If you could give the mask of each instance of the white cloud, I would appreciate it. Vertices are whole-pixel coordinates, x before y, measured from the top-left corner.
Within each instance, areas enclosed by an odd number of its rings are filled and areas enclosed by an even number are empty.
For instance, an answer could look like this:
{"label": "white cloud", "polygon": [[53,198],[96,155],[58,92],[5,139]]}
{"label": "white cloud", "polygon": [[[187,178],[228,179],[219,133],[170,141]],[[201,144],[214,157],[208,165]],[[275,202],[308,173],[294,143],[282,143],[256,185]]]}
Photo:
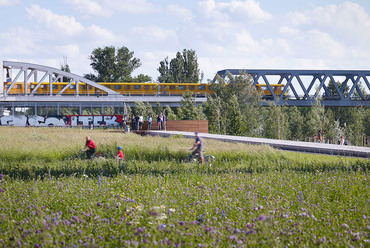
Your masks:
{"label": "white cloud", "polygon": [[230,20],[237,21],[265,22],[271,19],[272,15],[262,9],[257,1],[253,0],[247,0],[243,1],[233,0],[230,2],[217,2],[214,0],[206,0],[199,2],[199,5],[201,13],[205,18],[216,20],[222,20],[226,21]]}
{"label": "white cloud", "polygon": [[81,0],[64,0],[65,4],[70,4],[74,10],[76,10],[86,17],[93,16],[97,16],[110,17],[112,14],[112,10],[105,8],[101,5],[101,1]]}
{"label": "white cloud", "polygon": [[303,12],[297,12],[290,14],[290,18],[288,18],[288,22],[296,27],[304,30],[311,29],[323,29],[334,34],[339,38],[351,42],[357,42],[365,45],[370,42],[370,16],[362,6],[356,3],[350,2],[344,2],[344,3],[337,5],[332,4],[321,7],[317,7],[311,10],[307,10]]}
{"label": "white cloud", "polygon": [[[34,51],[37,46],[34,39],[32,32],[24,28],[19,27],[11,29],[11,31],[3,33],[0,33],[0,54],[2,54],[3,60],[5,56],[26,56],[34,53]],[[28,39],[24,39],[25,36]]]}
{"label": "white cloud", "polygon": [[177,4],[171,4],[167,6],[166,11],[166,12],[169,16],[173,16],[182,20],[188,20],[193,18],[193,13],[188,9],[181,6]]}
{"label": "white cloud", "polygon": [[26,8],[29,18],[35,20],[42,25],[46,25],[47,29],[42,31],[48,34],[52,33],[53,36],[48,35],[47,39],[57,39],[59,40],[73,37],[80,38],[82,43],[92,41],[99,44],[106,43],[113,43],[116,39],[115,35],[109,30],[102,28],[96,25],[92,25],[85,27],[73,17],[62,15],[55,14],[51,10],[42,8],[37,5],[32,5],[30,8]]}
{"label": "white cloud", "polygon": [[81,23],[77,22],[74,17],[65,16],[56,14],[51,11],[52,10],[42,8],[37,5],[30,5],[32,6],[26,9],[29,18],[37,20],[37,22],[45,24],[49,29],[54,31],[62,35],[72,36],[81,33],[84,29]]}
{"label": "white cloud", "polygon": [[16,5],[20,3],[20,0],[0,0],[0,6],[5,6]]}
{"label": "white cloud", "polygon": [[85,17],[96,16],[109,17],[113,15],[113,13],[119,13],[144,14],[158,12],[159,8],[154,4],[150,3],[146,0],[134,0],[136,1],[128,0],[64,0],[64,3],[71,5],[72,8],[80,13]]}
{"label": "white cloud", "polygon": [[130,33],[138,38],[140,37],[140,40],[144,40],[146,42],[155,43],[159,43],[163,44],[167,41],[168,42],[173,42],[177,40],[177,38],[176,31],[172,29],[163,29],[157,26],[149,25],[151,26],[143,27],[136,27],[131,30]]}
{"label": "white cloud", "polygon": [[80,49],[78,45],[76,44],[66,44],[68,45],[57,46],[55,47],[55,51],[60,54],[62,54],[68,58],[76,58],[79,54],[80,56]]}

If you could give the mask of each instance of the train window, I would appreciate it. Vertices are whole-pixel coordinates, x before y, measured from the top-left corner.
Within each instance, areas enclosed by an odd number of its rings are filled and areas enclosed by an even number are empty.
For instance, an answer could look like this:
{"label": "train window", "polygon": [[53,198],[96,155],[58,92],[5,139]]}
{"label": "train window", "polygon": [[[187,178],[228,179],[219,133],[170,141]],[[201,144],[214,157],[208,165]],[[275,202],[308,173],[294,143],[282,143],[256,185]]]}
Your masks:
{"label": "train window", "polygon": [[19,84],[15,87],[18,89],[21,89],[21,84]]}
{"label": "train window", "polygon": [[135,85],[133,86],[134,90],[140,90],[141,89],[141,85]]}
{"label": "train window", "polygon": [[52,85],[52,89],[56,90],[57,88],[58,90],[58,85]]}
{"label": "train window", "polygon": [[205,90],[205,86],[204,85],[200,85],[199,87],[198,85],[198,90]]}
{"label": "train window", "polygon": [[176,86],[175,85],[171,85],[170,88],[170,90],[175,90]]}
{"label": "train window", "polygon": [[267,91],[268,89],[268,87],[266,86],[262,86],[261,88],[263,91]]}
{"label": "train window", "polygon": [[125,85],[124,88],[126,90],[130,90],[130,85]]}
{"label": "train window", "polygon": [[31,89],[35,88],[35,85],[33,84],[31,85],[30,86]]}
{"label": "train window", "polygon": [[76,89],[76,86],[74,85],[70,85],[70,89]]}
{"label": "train window", "polygon": [[89,90],[92,90],[94,88],[91,86],[89,86]]}
{"label": "train window", "polygon": [[87,89],[87,86],[85,85],[81,85],[80,89],[85,90]]}
{"label": "train window", "polygon": [[195,88],[195,86],[191,85],[190,87],[189,85],[189,90],[194,90]]}
{"label": "train window", "polygon": [[5,88],[8,89],[10,85],[8,83],[7,85],[6,83]]}
{"label": "train window", "polygon": [[152,89],[155,90],[156,88],[156,86],[152,86]]}
{"label": "train window", "polygon": [[121,90],[121,85],[114,85],[114,89],[117,90]]}
{"label": "train window", "polygon": [[144,90],[150,90],[150,86],[145,85],[144,88]]}
{"label": "train window", "polygon": [[44,89],[45,85],[41,85],[40,88],[43,89]]}
{"label": "train window", "polygon": [[182,86],[178,86],[179,90],[186,90],[186,86],[180,85]]}
{"label": "train window", "polygon": [[166,90],[167,88],[167,86],[163,86],[163,89]]}

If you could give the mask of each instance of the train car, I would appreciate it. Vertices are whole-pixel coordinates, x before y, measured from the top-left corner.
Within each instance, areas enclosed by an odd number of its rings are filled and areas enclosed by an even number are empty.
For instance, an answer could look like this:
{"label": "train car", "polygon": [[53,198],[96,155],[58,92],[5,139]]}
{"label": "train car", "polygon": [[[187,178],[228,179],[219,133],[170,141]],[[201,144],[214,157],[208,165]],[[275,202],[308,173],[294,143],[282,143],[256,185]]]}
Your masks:
{"label": "train car", "polygon": [[[13,86],[8,93],[8,95],[20,95],[24,94],[25,89],[24,88],[24,83],[22,82],[16,82]],[[9,89],[9,88],[11,84],[11,82],[4,82],[4,92]]]}
{"label": "train car", "polygon": [[158,83],[127,83],[113,82],[109,82],[107,83],[98,83],[101,85],[110,88],[110,89],[115,91],[120,94],[127,95],[157,95],[158,93]]}
{"label": "train car", "polygon": [[204,96],[207,94],[213,94],[213,92],[210,88],[210,84],[189,83],[174,84],[176,83],[161,83],[160,86],[160,94],[163,95],[181,95],[188,91],[192,92],[194,96]]}
{"label": "train car", "polygon": [[[256,84],[255,86],[257,90],[257,91],[261,92],[264,98],[271,98],[272,96],[272,94],[269,89],[267,85],[268,84]],[[283,84],[270,84],[276,96],[281,96],[284,88],[286,86]],[[286,92],[285,91],[284,96],[286,96]]]}

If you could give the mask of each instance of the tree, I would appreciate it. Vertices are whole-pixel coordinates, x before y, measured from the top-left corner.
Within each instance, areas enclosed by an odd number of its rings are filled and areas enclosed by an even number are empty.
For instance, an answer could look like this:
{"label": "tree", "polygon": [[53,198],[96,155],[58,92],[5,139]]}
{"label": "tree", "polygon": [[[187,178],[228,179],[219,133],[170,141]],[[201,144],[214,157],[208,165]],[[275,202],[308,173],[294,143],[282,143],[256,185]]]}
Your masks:
{"label": "tree", "polygon": [[[64,59],[64,63],[62,63],[60,67],[62,71],[69,72],[70,74],[70,71],[71,73],[70,68],[67,62],[67,58],[65,56]],[[63,77],[62,82],[69,82],[70,80],[69,78]]]}
{"label": "tree", "polygon": [[229,121],[227,130],[228,130],[227,134],[234,135],[242,135],[243,133],[244,126],[241,113],[240,107],[236,95],[232,95],[229,100],[229,102],[227,110],[227,118]]}
{"label": "tree", "polygon": [[85,77],[91,80],[102,82],[128,82],[132,81],[131,73],[136,69],[141,66],[140,59],[134,57],[134,52],[130,51],[127,47],[123,46],[120,48],[116,48],[112,46],[107,46],[103,48],[98,48],[94,49],[89,57],[91,61],[91,65],[93,69],[98,75],[90,74],[86,74]]}
{"label": "tree", "polygon": [[[255,136],[259,135],[259,128],[262,120],[261,113],[261,95],[258,93],[253,85],[253,80],[247,75],[243,75],[233,78],[229,76],[230,83],[226,84],[224,79],[218,77],[216,81],[212,83],[211,87],[214,92],[212,96],[207,96],[207,103],[204,104],[205,108],[205,112],[210,124],[210,132],[214,132],[222,134],[248,135]],[[238,116],[232,116],[227,113],[232,112]],[[234,123],[238,123],[238,127],[235,126]]]}
{"label": "tree", "polygon": [[196,107],[195,98],[193,97],[191,92],[186,92],[183,96],[183,98],[181,102],[181,106],[178,110],[178,115],[180,119],[185,120],[201,120],[205,118],[201,105],[197,106]]}
{"label": "tree", "polygon": [[182,53],[177,52],[176,57],[169,62],[167,57],[162,61],[160,62],[160,66],[158,69],[160,75],[157,80],[162,83],[199,83],[202,79],[198,65],[196,52],[194,50],[190,50],[184,49]]}
{"label": "tree", "polygon": [[294,106],[289,108],[288,115],[289,128],[290,134],[289,139],[294,140],[303,140],[303,133],[304,119],[301,113],[296,106]]}
{"label": "tree", "polygon": [[168,120],[176,120],[177,118],[176,114],[174,112],[169,106],[170,105],[166,105],[165,110],[164,108],[164,113]]}
{"label": "tree", "polygon": [[[319,130],[323,130],[326,121],[325,112],[325,108],[320,104],[320,100],[318,99],[317,98],[314,104],[311,108],[306,117],[305,130],[305,135],[308,136],[316,136]],[[325,136],[325,132],[323,135]]]}
{"label": "tree", "polygon": [[158,69],[160,76],[158,77],[158,81],[162,83],[170,83],[171,81],[171,77],[169,68],[169,64],[168,57],[167,57],[162,61],[160,63],[160,67]]}
{"label": "tree", "polygon": [[287,139],[289,135],[289,127],[288,116],[286,113],[286,107],[278,106],[275,104],[271,104],[266,111],[267,113],[265,118],[263,131],[264,133],[264,137],[276,139]]}
{"label": "tree", "polygon": [[363,135],[368,127],[365,127],[365,124],[370,124],[366,122],[366,121],[368,117],[366,117],[366,113],[369,111],[362,107],[357,107],[355,108],[351,108],[350,111],[350,119],[349,119],[346,131],[346,135],[353,145],[360,145]]}
{"label": "tree", "polygon": [[142,74],[140,74],[138,75],[132,79],[132,81],[138,83],[151,82],[152,80],[152,78],[150,76]]}

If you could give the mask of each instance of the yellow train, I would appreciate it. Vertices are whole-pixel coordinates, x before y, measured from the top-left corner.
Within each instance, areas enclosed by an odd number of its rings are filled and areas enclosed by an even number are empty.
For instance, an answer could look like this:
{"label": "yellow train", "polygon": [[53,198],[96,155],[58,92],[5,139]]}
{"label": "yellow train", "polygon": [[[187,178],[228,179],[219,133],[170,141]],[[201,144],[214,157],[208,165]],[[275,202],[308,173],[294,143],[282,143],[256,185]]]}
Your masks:
{"label": "yellow train", "polygon": [[[184,84],[166,83],[98,83],[101,85],[111,89],[122,95],[181,95],[188,91],[192,92],[196,96],[202,96],[214,93],[211,89],[211,84],[188,83]],[[106,93],[92,86],[83,83],[79,83],[79,95],[105,95]],[[22,95],[25,93],[24,82],[16,82],[7,94],[9,95]],[[46,95],[50,94],[49,83],[44,81],[33,94],[38,95]],[[51,90],[52,94],[56,94],[66,87],[68,83],[66,82],[53,82]],[[256,89],[265,97],[271,97],[272,95],[266,84],[256,84]],[[285,86],[284,84],[270,84],[276,96],[280,96]],[[76,95],[76,84],[72,83],[61,95]],[[30,82],[28,86],[27,94],[30,94],[35,88],[38,83],[36,82]],[[4,84],[4,91],[8,89],[11,83],[6,81]]]}

